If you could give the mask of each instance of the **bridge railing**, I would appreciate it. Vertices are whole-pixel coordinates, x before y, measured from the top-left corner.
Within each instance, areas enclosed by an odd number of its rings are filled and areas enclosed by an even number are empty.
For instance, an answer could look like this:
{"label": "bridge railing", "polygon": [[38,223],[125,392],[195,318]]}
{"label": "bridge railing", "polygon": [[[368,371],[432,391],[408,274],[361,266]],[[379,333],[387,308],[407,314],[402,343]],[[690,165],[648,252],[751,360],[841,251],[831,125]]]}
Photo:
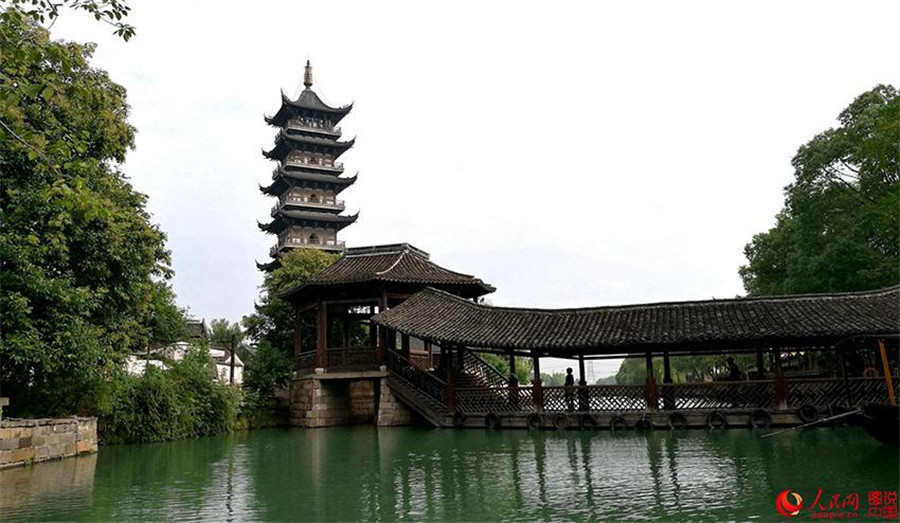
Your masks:
{"label": "bridge railing", "polygon": [[465,351],[463,358],[463,369],[465,372],[473,375],[484,384],[493,387],[507,386],[508,382],[507,378],[501,374],[498,370],[471,351]]}
{"label": "bridge railing", "polygon": [[416,390],[427,395],[444,406],[448,404],[448,383],[438,378],[431,373],[421,369],[419,366],[403,357],[397,351],[388,351],[387,366],[393,377],[400,379]]}
{"label": "bridge railing", "polygon": [[[541,387],[541,406],[534,405],[535,387],[508,387],[498,386],[454,389],[458,410],[466,414],[531,412],[539,407],[545,412],[614,412],[643,411],[647,409],[646,390],[645,385],[599,385],[567,387]],[[777,408],[775,380],[752,380],[754,381],[710,382],[659,385],[659,408],[666,410],[691,410]],[[844,378],[787,379],[787,408],[794,408],[810,405],[822,408],[830,406],[846,406],[848,387],[853,406],[863,403],[883,403],[887,401],[887,388],[883,377],[867,378],[848,378],[845,385]],[[900,389],[900,380],[894,377],[895,388]]]}

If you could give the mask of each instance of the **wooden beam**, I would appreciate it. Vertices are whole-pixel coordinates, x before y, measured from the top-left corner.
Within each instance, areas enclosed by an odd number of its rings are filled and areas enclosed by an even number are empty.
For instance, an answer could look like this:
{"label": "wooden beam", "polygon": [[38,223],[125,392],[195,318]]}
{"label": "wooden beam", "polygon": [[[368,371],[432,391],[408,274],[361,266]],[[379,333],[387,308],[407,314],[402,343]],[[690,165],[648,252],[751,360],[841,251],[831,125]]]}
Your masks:
{"label": "wooden beam", "polygon": [[579,384],[583,386],[588,384],[587,383],[585,369],[585,364],[584,355],[579,355]]}
{"label": "wooden beam", "polygon": [[888,398],[890,406],[896,406],[896,401],[889,364],[883,339],[879,339],[878,342],[884,373],[888,394]]}
{"label": "wooden beam", "polygon": [[316,364],[317,368],[325,368],[326,364],[327,330],[327,303],[320,301],[317,316],[317,331]]}
{"label": "wooden beam", "polygon": [[410,359],[410,339],[408,335],[402,333],[401,338],[401,353],[404,358]]}

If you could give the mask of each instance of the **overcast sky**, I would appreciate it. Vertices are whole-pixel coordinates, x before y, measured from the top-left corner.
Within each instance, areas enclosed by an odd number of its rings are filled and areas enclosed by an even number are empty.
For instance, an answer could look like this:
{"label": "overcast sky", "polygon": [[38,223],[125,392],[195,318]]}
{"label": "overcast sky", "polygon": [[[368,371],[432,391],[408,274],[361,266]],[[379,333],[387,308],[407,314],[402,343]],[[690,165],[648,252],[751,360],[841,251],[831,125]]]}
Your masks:
{"label": "overcast sky", "polygon": [[[136,189],[149,195],[149,211],[168,236],[179,302],[197,317],[238,319],[251,312],[262,279],[253,262],[266,261],[275,237],[259,232],[256,221],[268,221],[274,199],[262,196],[257,185],[269,183],[274,165],[259,153],[271,147],[276,131],[262,120],[280,107],[279,90],[294,97],[302,86],[303,63],[312,59],[316,92],[331,105],[356,104],[341,124],[345,139],[358,138],[356,145],[342,157],[348,176],[359,170],[358,183],[340,195],[361,218],[340,235],[351,246],[407,242],[429,252],[439,265],[478,276],[499,289],[489,299],[498,306],[566,307],[732,297],[744,294],[737,268],[744,263],[743,248],[755,233],[769,229],[783,203],[783,187],[792,181],[791,158],[799,146],[836,123],[837,114],[857,95],[879,83],[900,84],[895,41],[900,2],[446,2],[186,2],[130,0],[137,37],[126,43],[109,35],[109,27],[67,10],[51,30],[56,37],[99,43],[94,62],[127,88],[138,143],[125,168]],[[593,376],[613,374],[619,363],[607,362],[593,367]]]}

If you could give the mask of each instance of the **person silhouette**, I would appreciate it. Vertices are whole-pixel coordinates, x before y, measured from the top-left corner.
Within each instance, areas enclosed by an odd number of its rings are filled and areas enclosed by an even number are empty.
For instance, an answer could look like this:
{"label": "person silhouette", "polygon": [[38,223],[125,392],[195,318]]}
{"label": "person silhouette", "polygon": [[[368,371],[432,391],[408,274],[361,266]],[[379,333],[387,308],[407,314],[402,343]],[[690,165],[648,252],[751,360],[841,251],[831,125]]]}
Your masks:
{"label": "person silhouette", "polygon": [[565,397],[567,409],[570,413],[574,411],[574,388],[575,382],[572,368],[566,368],[566,375],[564,384],[565,388]]}

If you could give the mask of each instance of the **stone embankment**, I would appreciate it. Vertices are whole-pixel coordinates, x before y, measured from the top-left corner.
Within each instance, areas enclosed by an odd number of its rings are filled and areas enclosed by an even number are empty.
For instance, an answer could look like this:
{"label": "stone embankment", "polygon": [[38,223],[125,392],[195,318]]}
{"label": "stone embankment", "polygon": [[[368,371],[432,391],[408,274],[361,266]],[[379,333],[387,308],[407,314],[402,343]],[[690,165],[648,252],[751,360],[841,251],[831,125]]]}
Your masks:
{"label": "stone embankment", "polygon": [[98,452],[97,418],[74,418],[5,420],[0,422],[0,469],[44,461]]}

